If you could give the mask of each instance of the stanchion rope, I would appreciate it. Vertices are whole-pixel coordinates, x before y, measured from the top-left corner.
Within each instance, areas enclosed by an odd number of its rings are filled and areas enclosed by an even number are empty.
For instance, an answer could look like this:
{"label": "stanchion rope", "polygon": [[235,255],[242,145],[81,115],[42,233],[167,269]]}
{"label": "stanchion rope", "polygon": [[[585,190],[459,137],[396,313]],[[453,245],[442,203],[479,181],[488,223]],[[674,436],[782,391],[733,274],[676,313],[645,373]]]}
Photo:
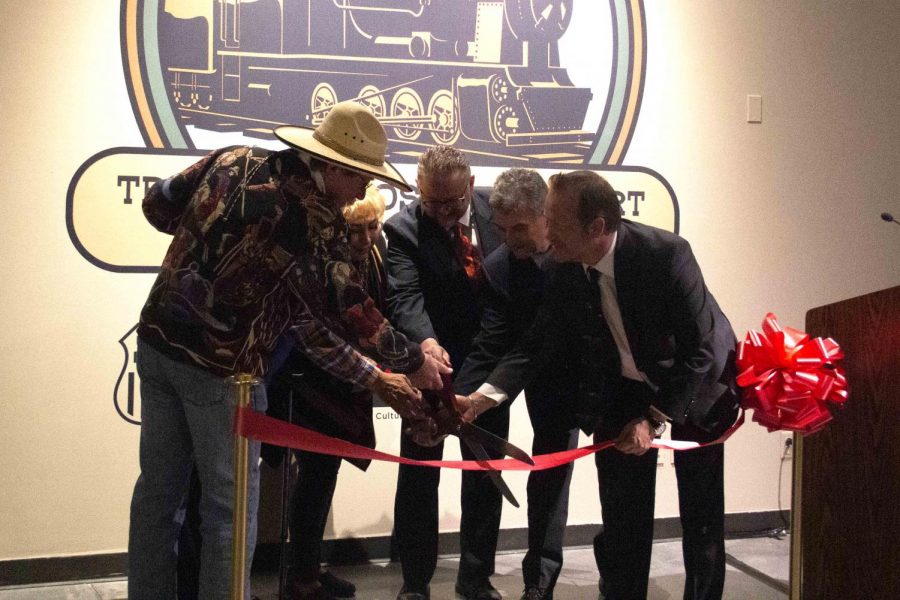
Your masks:
{"label": "stanchion rope", "polygon": [[[341,457],[383,461],[418,466],[466,470],[531,471],[545,470],[563,465],[583,457],[612,447],[615,443],[611,440],[569,450],[533,456],[534,466],[510,458],[485,461],[449,460],[416,460],[383,452],[336,438],[256,412],[250,408],[236,407],[234,433],[244,437],[278,446]],[[655,439],[652,448],[687,451],[701,447],[725,442],[744,422],[743,411],[734,424],[716,440],[704,444],[690,441]]]}

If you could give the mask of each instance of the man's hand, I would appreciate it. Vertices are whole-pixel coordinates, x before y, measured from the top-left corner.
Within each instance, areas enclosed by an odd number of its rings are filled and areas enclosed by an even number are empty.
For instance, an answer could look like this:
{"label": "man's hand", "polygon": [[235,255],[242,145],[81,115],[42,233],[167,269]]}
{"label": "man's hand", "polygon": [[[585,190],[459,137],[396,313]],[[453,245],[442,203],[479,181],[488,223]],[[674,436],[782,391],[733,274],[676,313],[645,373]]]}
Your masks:
{"label": "man's hand", "polygon": [[441,374],[449,374],[453,372],[452,368],[437,360],[428,354],[425,354],[422,366],[416,371],[408,376],[413,386],[422,389],[440,390],[443,386]]}
{"label": "man's hand", "polygon": [[414,387],[405,375],[389,373],[377,370],[378,377],[370,389],[404,418],[416,418],[422,414],[422,399],[421,392]]}
{"label": "man's hand", "polygon": [[497,402],[486,396],[477,392],[467,396],[456,395],[455,400],[456,405],[464,422],[472,422],[482,413],[496,406]]}
{"label": "man's hand", "polygon": [[449,355],[444,348],[440,346],[435,338],[429,338],[420,343],[420,347],[425,354],[429,355],[439,362],[448,367],[452,367]]}
{"label": "man's hand", "polygon": [[628,423],[623,429],[619,436],[614,441],[614,447],[618,450],[626,454],[643,455],[649,450],[654,439],[653,429],[649,421],[644,418],[637,418]]}

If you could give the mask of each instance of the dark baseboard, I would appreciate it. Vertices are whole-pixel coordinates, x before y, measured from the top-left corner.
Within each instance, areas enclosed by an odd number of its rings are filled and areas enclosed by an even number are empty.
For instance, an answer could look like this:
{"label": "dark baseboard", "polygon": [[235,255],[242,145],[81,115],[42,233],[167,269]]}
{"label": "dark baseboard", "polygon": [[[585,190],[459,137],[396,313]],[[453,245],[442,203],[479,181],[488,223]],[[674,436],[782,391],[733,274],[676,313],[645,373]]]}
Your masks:
{"label": "dark baseboard", "polygon": [[[0,561],[0,586],[20,585],[124,577],[127,570],[127,553],[113,553],[66,557],[55,557]],[[356,564],[364,562],[390,559],[393,555],[390,536],[363,538],[349,538],[329,540],[324,543],[323,554],[333,564]],[[760,512],[727,514],[725,520],[726,536],[732,538],[762,535],[785,527],[779,511]],[[278,571],[280,550],[279,544],[260,544],[255,551],[253,570],[263,572]],[[527,528],[501,529],[498,542],[498,552],[523,551],[527,546]],[[599,525],[575,525],[567,527],[565,535],[565,546],[590,546]],[[681,528],[677,517],[655,520],[654,539],[680,538]],[[459,532],[440,533],[439,550],[441,555],[459,554]],[[790,514],[786,512],[785,517],[789,522]]]}
{"label": "dark baseboard", "polygon": [[122,578],[127,571],[127,553],[113,553],[76,556],[39,558],[18,560],[0,561],[0,586],[23,585],[109,578]]}

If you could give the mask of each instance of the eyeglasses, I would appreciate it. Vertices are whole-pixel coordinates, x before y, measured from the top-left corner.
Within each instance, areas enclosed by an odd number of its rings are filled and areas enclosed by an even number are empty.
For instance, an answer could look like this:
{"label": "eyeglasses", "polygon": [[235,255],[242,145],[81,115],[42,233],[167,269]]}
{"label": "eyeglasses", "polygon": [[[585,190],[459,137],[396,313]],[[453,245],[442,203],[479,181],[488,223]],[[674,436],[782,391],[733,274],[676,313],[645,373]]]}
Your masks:
{"label": "eyeglasses", "polygon": [[467,199],[469,194],[470,185],[467,184],[465,191],[460,197],[452,198],[435,198],[422,193],[421,189],[419,190],[419,194],[422,204],[432,210],[437,211],[447,211],[457,207]]}

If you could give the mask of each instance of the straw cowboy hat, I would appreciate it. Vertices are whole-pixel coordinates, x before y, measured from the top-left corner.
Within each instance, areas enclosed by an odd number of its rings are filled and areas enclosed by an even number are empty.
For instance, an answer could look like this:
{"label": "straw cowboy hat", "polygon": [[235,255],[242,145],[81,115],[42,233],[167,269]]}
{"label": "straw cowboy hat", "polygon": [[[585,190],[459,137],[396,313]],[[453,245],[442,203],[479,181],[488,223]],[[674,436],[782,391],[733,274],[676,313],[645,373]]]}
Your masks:
{"label": "straw cowboy hat", "polygon": [[387,139],[383,127],[369,110],[354,101],[346,101],[334,105],[322,122],[315,129],[298,126],[279,126],[272,131],[281,140],[292,147],[326,161],[336,163],[353,170],[367,174],[407,191],[412,189],[400,173],[384,158],[387,144]]}

